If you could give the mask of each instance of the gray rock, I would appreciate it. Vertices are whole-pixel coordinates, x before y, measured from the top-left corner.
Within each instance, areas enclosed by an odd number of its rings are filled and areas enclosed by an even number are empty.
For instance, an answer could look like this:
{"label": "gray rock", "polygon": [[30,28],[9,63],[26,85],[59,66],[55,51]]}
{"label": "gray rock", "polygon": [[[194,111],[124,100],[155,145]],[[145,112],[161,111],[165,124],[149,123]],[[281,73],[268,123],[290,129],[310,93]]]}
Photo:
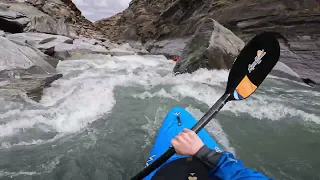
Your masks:
{"label": "gray rock", "polygon": [[62,60],[68,59],[72,57],[73,56],[78,56],[86,54],[110,54],[110,52],[103,46],[98,44],[96,45],[89,44],[79,40],[76,40],[72,43],[74,44],[59,43],[55,45],[54,51],[55,51],[54,57],[56,57]]}
{"label": "gray rock", "polygon": [[276,76],[285,78],[297,81],[302,82],[302,80],[300,76],[289,67],[285,64],[284,63],[279,61],[275,66],[270,73],[271,74]]}
{"label": "gray rock", "polygon": [[101,44],[104,46],[108,49],[118,48],[120,46],[117,44],[113,43],[108,40],[106,40]]}
{"label": "gray rock", "polygon": [[26,19],[19,20],[25,23],[24,25],[28,25],[23,27],[23,31],[19,30],[18,32],[33,31],[46,33],[64,35],[69,37],[69,33],[67,25],[64,23],[62,19],[61,20],[57,20],[50,16],[42,12],[36,8],[32,6],[22,3],[8,3],[9,9],[11,13],[16,13],[18,17],[22,17]]}
{"label": "gray rock", "polygon": [[44,88],[49,86],[53,81],[61,77],[61,74],[57,74],[55,68],[58,62],[42,53],[41,51],[27,44],[17,41],[15,42],[3,37],[0,37],[0,86],[1,96],[7,96],[4,98],[20,96],[21,94],[25,94],[33,100],[38,102],[41,98],[42,94]]}
{"label": "gray rock", "polygon": [[98,40],[94,39],[91,39],[83,37],[79,37],[78,39],[75,39],[75,43],[79,43],[82,42],[92,45],[102,44],[102,42]]}
{"label": "gray rock", "polygon": [[130,55],[134,55],[135,53],[132,47],[127,43],[120,45],[119,47],[110,49],[109,53],[114,56],[121,56]]}
{"label": "gray rock", "polygon": [[99,45],[93,45],[83,42],[76,41],[72,44],[61,43],[55,46],[55,51],[58,52],[64,51],[81,50],[88,50],[97,53],[108,53],[107,49],[103,46]]}
{"label": "gray rock", "polygon": [[148,52],[140,41],[127,41],[127,42],[133,49],[133,51],[139,55],[145,55],[150,53]]}
{"label": "gray rock", "polygon": [[297,73],[298,73],[301,78],[310,79],[320,84],[320,65],[319,61],[320,53],[319,49],[320,49],[320,35],[314,35],[309,37],[296,35],[297,36],[287,37],[287,43],[281,43],[281,53],[280,60],[286,64]]}
{"label": "gray rock", "polygon": [[273,69],[274,70],[280,71],[287,74],[292,76],[294,77],[301,78],[297,73],[292,70],[292,69],[282,62],[278,62]]}
{"label": "gray rock", "polygon": [[173,71],[176,73],[184,73],[186,72],[191,73],[195,71],[200,68],[215,69],[227,69],[231,68],[232,64],[242,48],[245,46],[244,42],[229,30],[221,25],[213,19],[207,18],[203,20],[203,21],[196,32],[188,43],[184,49],[179,61],[176,64]]}
{"label": "gray rock", "polygon": [[17,42],[26,43],[35,47],[44,49],[48,49],[55,46],[55,44],[62,43],[72,43],[73,40],[71,38],[59,35],[54,35],[42,33],[18,33],[14,34],[8,35],[6,37],[10,40]]}
{"label": "gray rock", "polygon": [[88,53],[90,54],[75,54],[73,55],[69,58],[66,60],[72,60],[87,59],[93,60],[96,59],[102,60],[103,59],[108,60],[112,57],[111,55],[99,54],[92,54]]}
{"label": "gray rock", "polygon": [[188,37],[184,37],[186,38],[179,38],[167,39],[159,41],[148,41],[148,42],[144,44],[145,49],[150,52],[150,54],[158,55],[161,54],[165,55],[168,58],[172,58],[176,56],[181,56],[182,52],[186,45],[190,40],[192,38]]}
{"label": "gray rock", "polygon": [[38,52],[30,47],[28,47],[22,44],[18,44],[11,41],[6,38],[0,36],[0,71],[2,70],[23,69],[27,69],[34,66],[41,67],[45,72],[54,73],[56,72],[55,68],[49,63],[45,60],[46,56],[39,51],[40,52]]}
{"label": "gray rock", "polygon": [[[26,70],[6,70],[0,72],[0,92],[7,92],[4,94],[0,93],[5,96],[10,96],[11,98],[14,97],[22,95],[20,94],[25,94],[31,99],[37,102],[41,100],[43,93],[44,88],[49,87],[52,82],[62,77],[62,74],[31,74]],[[9,97],[4,97],[7,98]]]}
{"label": "gray rock", "polygon": [[30,19],[25,15],[19,12],[14,11],[9,9],[9,7],[4,5],[0,6],[0,22],[1,26],[0,29],[5,31],[8,32],[16,33],[18,32],[22,32],[23,30],[27,25],[30,21]]}
{"label": "gray rock", "polygon": [[1,30],[0,31],[0,36],[3,37],[5,36],[5,32]]}

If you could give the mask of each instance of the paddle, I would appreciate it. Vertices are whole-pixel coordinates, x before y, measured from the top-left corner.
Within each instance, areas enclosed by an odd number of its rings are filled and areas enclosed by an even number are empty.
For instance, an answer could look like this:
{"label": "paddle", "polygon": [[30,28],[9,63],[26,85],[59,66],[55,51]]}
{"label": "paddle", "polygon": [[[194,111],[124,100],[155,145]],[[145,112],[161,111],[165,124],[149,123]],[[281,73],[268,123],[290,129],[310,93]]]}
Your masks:
{"label": "paddle", "polygon": [[[197,123],[191,130],[195,131],[197,133],[213,118],[214,118],[219,111],[228,101],[245,99],[255,92],[258,86],[261,84],[268,74],[273,68],[279,59],[280,53],[280,48],[279,43],[277,39],[276,33],[270,32],[264,32],[254,37],[241,51],[234,63],[231,69],[229,74],[228,81],[225,93],[222,96],[209,110]],[[141,180],[159,167],[171,157],[176,153],[173,147],[170,147],[166,152],[150,165],[148,166],[142,171],[130,179],[132,180]]]}

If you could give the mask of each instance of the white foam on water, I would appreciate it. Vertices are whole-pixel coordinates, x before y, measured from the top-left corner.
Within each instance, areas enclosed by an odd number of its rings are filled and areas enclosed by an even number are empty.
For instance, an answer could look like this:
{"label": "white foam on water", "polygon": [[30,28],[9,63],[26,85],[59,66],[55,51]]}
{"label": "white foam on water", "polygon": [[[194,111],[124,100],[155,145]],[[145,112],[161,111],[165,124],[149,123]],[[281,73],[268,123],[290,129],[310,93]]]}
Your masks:
{"label": "white foam on water", "polygon": [[285,82],[288,82],[298,84],[302,86],[308,87],[312,87],[311,86],[305,83],[301,82],[295,81],[281,77],[275,76],[270,74],[266,77],[273,79],[277,79],[281,80]]}
{"label": "white foam on water", "polygon": [[51,173],[56,167],[60,162],[61,157],[63,157],[63,155],[59,156],[58,156],[53,159],[54,160],[49,161],[45,164],[43,164],[40,166],[42,169],[41,173]]}
{"label": "white foam on water", "polygon": [[156,135],[157,132],[160,127],[163,120],[163,119],[168,111],[167,107],[163,106],[165,107],[158,107],[157,111],[153,120],[146,116],[144,117],[147,119],[148,123],[140,127],[148,132],[148,133],[149,134],[144,136],[145,143],[142,148],[144,148],[147,146],[151,145],[152,140]]}
{"label": "white foam on water", "polygon": [[36,175],[39,173],[32,171],[33,172],[28,172],[24,171],[14,172],[0,171],[0,177],[8,177],[13,178],[17,176],[31,176]]}
{"label": "white foam on water", "polygon": [[17,143],[12,144],[12,143],[5,141],[1,142],[0,150],[1,149],[8,149],[14,147],[21,146],[25,146],[40,145],[53,142],[58,139],[59,139],[65,135],[66,134],[59,134],[57,135],[52,138],[47,140],[39,139],[34,140],[34,139],[27,141],[21,141]]}
{"label": "white foam on water", "polygon": [[149,99],[154,97],[167,98],[178,100],[178,97],[174,97],[176,96],[172,94],[167,92],[166,90],[162,88],[162,89],[154,93],[152,93],[148,91],[142,92],[144,93],[136,94],[131,95],[135,98],[145,100],[145,99]]}
{"label": "white foam on water", "polygon": [[[147,89],[143,94],[137,94],[132,96],[139,99],[151,98],[155,96],[163,98],[169,98],[179,100],[185,97],[190,97],[211,107],[223,93],[228,76],[228,71],[208,70],[200,69],[191,74],[182,74],[175,76],[171,73],[175,63],[162,58],[151,58],[133,55],[129,56],[112,57],[101,60],[97,59],[93,60],[76,60],[60,62],[57,71],[63,73],[64,77],[52,83],[51,87],[45,89],[43,97],[39,104],[31,104],[37,108],[37,110],[25,109],[22,105],[19,109],[9,109],[15,105],[7,103],[5,108],[10,110],[0,115],[1,120],[12,120],[8,122],[1,121],[0,130],[0,137],[8,136],[12,136],[27,128],[33,128],[40,124],[47,126],[48,131],[52,130],[62,134],[75,133],[86,127],[91,123],[111,111],[116,102],[114,95],[114,90],[116,86],[138,86]],[[287,116],[299,116],[304,120],[313,121],[319,124],[319,117],[313,114],[309,114],[303,111],[288,107],[280,102],[274,102],[257,96],[241,102],[230,102],[221,110],[225,111],[228,110],[235,114],[243,113],[247,113],[256,118],[267,118],[273,120],[278,120]],[[161,89],[157,92],[151,92],[151,88],[158,85],[170,85],[169,89]]]}
{"label": "white foam on water", "polygon": [[[223,129],[221,125],[217,119],[212,119],[208,124],[206,127],[206,129],[210,134],[214,136],[215,140],[217,140],[226,150],[235,154],[236,153],[234,148],[231,146],[227,135],[223,130]],[[204,113],[198,109],[191,106],[190,106],[185,109],[191,114],[198,120],[204,115]]]}
{"label": "white foam on water", "polygon": [[15,146],[24,146],[37,145],[42,144],[44,141],[40,139],[36,139],[38,140],[32,140],[27,142],[23,141],[20,142],[15,144],[11,144],[10,142],[2,142],[1,145],[0,149],[6,149],[11,148]]}
{"label": "white foam on water", "polygon": [[224,111],[230,111],[236,114],[237,115],[239,115],[239,113],[247,113],[251,116],[258,119],[280,120],[284,118],[289,118],[295,116],[296,116],[300,117],[302,121],[311,121],[320,124],[320,117],[316,115],[311,113],[307,113],[303,111],[289,106],[273,100],[274,99],[267,96],[260,95],[256,95],[252,98],[244,100],[237,102],[230,102],[221,110]]}

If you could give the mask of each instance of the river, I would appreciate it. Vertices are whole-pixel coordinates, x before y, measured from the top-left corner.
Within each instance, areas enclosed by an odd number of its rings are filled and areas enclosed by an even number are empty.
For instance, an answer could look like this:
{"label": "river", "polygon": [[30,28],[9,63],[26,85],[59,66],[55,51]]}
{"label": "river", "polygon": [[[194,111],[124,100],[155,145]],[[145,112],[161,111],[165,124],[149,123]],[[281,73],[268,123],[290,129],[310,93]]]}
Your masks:
{"label": "river", "polygon": [[[35,180],[39,179],[52,180],[82,180],[95,179],[126,180],[142,169],[151,149],[153,141],[165,115],[173,106],[180,106],[186,109],[198,119],[207,111],[224,92],[228,75],[228,70],[209,70],[201,69],[192,74],[172,75],[174,63],[161,56],[125,56],[119,57],[101,56],[100,59],[87,59],[73,60],[60,62],[57,70],[65,76],[54,82],[51,87],[46,89],[40,103],[36,103],[23,96],[11,102],[4,98],[0,98],[0,163],[0,179]],[[269,75],[254,95],[243,101],[229,102],[214,119],[205,127],[224,149],[234,153],[249,167],[261,171],[269,177],[286,180],[320,180],[320,93],[303,84]]]}

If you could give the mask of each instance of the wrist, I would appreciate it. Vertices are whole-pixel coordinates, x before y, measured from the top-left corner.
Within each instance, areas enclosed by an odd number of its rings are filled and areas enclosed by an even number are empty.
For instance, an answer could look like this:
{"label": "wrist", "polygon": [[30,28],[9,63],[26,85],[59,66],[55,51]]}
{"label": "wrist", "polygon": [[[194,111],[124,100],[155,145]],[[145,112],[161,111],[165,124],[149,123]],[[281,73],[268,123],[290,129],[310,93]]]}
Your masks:
{"label": "wrist", "polygon": [[194,154],[194,158],[195,157],[210,168],[212,168],[216,166],[221,157],[222,153],[214,151],[215,150],[210,149],[205,145],[204,145]]}

